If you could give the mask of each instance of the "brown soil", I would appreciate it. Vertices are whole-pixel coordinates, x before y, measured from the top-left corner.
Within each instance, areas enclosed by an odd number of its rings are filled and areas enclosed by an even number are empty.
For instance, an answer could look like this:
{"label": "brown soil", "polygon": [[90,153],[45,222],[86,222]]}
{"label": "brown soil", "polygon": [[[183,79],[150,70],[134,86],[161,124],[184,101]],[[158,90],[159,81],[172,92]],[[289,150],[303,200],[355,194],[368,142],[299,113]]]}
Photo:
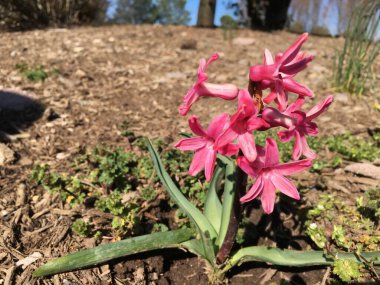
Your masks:
{"label": "brown soil", "polygon": [[[0,168],[0,278],[4,284],[208,284],[205,263],[190,254],[177,250],[134,256],[95,268],[38,279],[31,277],[35,268],[47,260],[79,249],[93,246],[93,240],[79,238],[69,230],[75,214],[56,197],[50,195],[40,188],[32,186],[27,178],[35,164],[46,163],[55,169],[68,170],[69,163],[76,153],[101,143],[124,146],[127,140],[120,135],[120,126],[126,119],[136,134],[165,138],[170,142],[178,139],[178,132],[187,131],[187,120],[178,115],[178,107],[188,88],[193,84],[199,59],[218,51],[222,58],[211,66],[208,73],[211,82],[232,83],[246,88],[249,66],[263,61],[264,47],[274,52],[283,50],[298,37],[286,32],[267,33],[245,30],[238,31],[238,36],[254,38],[252,45],[236,45],[224,41],[222,31],[179,27],[145,26],[110,26],[101,28],[56,29],[23,33],[3,33],[0,51],[0,87],[15,90],[23,90],[35,96],[41,104],[25,111],[1,111],[1,138],[16,154],[16,161]],[[350,131],[360,134],[377,125],[380,117],[373,107],[374,99],[368,94],[356,100],[341,94],[331,108],[319,121],[321,134],[335,134]],[[317,56],[311,65],[298,79],[316,92],[310,106],[334,91],[328,88],[332,77],[333,54],[336,48],[342,45],[343,39],[321,38],[312,36],[304,46],[304,50]],[[327,269],[316,268],[297,271],[252,263],[234,269],[227,275],[229,284],[266,284],[284,279],[294,284],[320,284]],[[270,217],[262,215],[257,206],[249,212],[253,222],[264,232],[256,243],[296,248],[310,248],[310,243],[304,236],[296,216],[286,216],[286,203],[284,212]],[[359,179],[341,170],[337,172],[326,170],[322,177],[316,174],[306,173],[295,177],[298,181],[311,186],[305,197],[305,205],[312,205],[317,196],[314,185],[324,179],[328,191],[334,191],[354,202],[356,194],[378,183],[374,180]],[[233,112],[234,104],[223,101],[204,99],[203,103],[196,104],[192,110],[205,122],[221,111]],[[43,65],[51,74],[44,82],[34,83],[21,76],[14,66],[23,61],[30,66]],[[41,252],[44,258],[24,269],[16,266],[16,262],[34,252]],[[190,40],[197,40],[197,49],[180,49]],[[373,94],[379,94],[380,88],[377,80]]]}

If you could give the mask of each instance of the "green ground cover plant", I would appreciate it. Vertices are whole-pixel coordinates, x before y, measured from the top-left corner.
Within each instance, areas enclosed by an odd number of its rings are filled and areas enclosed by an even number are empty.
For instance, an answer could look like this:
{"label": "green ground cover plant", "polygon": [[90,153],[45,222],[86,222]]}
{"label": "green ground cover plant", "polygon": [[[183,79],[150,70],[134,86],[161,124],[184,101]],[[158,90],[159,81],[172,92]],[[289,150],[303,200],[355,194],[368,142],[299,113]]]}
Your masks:
{"label": "green ground cover plant", "polygon": [[[74,160],[69,171],[65,172],[52,171],[47,165],[36,165],[30,176],[32,182],[43,187],[47,191],[59,194],[62,200],[73,208],[78,207],[92,207],[106,213],[112,214],[113,218],[109,226],[90,230],[92,224],[77,218],[72,227],[74,233],[82,236],[94,236],[99,230],[105,235],[112,235],[116,240],[147,231],[142,228],[141,212],[145,209],[141,206],[144,202],[148,203],[156,199],[158,189],[157,185],[158,179],[155,175],[155,171],[152,162],[149,157],[147,149],[142,143],[143,138],[138,138],[134,141],[132,150],[102,146],[97,147],[83,154],[77,156]],[[200,182],[202,177],[190,177],[186,173],[191,161],[191,156],[187,153],[182,153],[177,150],[170,148],[158,139],[155,144],[162,152],[163,160],[171,175],[178,185],[184,189],[184,193],[196,206],[203,207],[205,200],[205,188],[209,184]],[[177,222],[180,227],[189,226],[189,219],[178,209]],[[152,231],[165,231],[167,225],[158,223],[154,225]]]}
{"label": "green ground cover plant", "polygon": [[37,82],[39,81],[43,81],[48,78],[48,74],[47,72],[42,65],[37,65],[33,67],[29,67],[26,63],[18,63],[20,64],[16,64],[16,69],[28,79],[28,80]]}
{"label": "green ground cover plant", "polygon": [[91,231],[91,226],[85,221],[81,219],[78,219],[74,221],[71,228],[77,234],[83,237],[87,237],[90,235]]}
{"label": "green ground cover plant", "polygon": [[346,199],[340,198],[333,194],[321,194],[317,205],[309,210],[307,216],[307,221],[305,222],[306,234],[314,241],[315,245],[330,254],[337,251],[348,252],[353,252],[364,261],[362,265],[349,261],[335,260],[333,272],[344,282],[357,281],[367,272],[376,277],[377,273],[376,269],[371,261],[364,258],[360,255],[364,251],[380,251],[380,238],[379,221],[380,213],[379,209],[380,197],[380,188],[375,188],[367,191],[356,199],[356,204],[348,204]]}

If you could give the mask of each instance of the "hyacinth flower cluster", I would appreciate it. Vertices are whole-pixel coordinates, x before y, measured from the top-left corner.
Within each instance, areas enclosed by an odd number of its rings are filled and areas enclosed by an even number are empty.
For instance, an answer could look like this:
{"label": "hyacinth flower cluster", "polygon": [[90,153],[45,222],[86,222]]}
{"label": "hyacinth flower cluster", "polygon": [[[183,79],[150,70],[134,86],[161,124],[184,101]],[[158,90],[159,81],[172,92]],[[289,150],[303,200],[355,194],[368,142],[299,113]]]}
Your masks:
{"label": "hyacinth flower cluster", "polygon": [[[206,70],[209,64],[218,59],[217,53],[207,60],[201,60],[198,72],[198,79],[186,95],[180,108],[180,114],[186,116],[194,103],[204,97],[214,97],[237,102],[236,111],[232,114],[222,113],[216,116],[206,129],[199,121],[197,116],[191,115],[188,120],[193,136],[181,140],[175,145],[179,150],[193,151],[194,155],[189,171],[190,175],[196,175],[203,170],[208,184],[206,198],[203,209],[199,209],[187,199],[167,171],[151,141],[146,142],[157,174],[170,197],[182,212],[187,216],[194,227],[176,229],[134,237],[84,250],[51,261],[36,270],[34,276],[40,277],[96,265],[115,259],[134,254],[164,248],[182,248],[204,259],[209,268],[209,280],[211,284],[219,284],[228,270],[244,262],[257,261],[284,266],[302,267],[319,265],[324,266],[331,266],[337,261],[360,263],[364,260],[370,260],[376,265],[380,265],[380,252],[361,252],[362,259],[357,258],[357,253],[332,253],[327,256],[325,251],[308,251],[290,250],[257,245],[245,247],[234,250],[233,246],[235,242],[242,211],[241,203],[247,203],[259,197],[265,213],[273,212],[277,190],[292,198],[298,200],[300,196],[294,184],[286,177],[311,167],[316,155],[307,144],[307,136],[316,136],[318,132],[317,125],[313,120],[326,110],[333,100],[332,96],[327,97],[307,111],[302,110],[306,99],[314,96],[309,89],[294,80],[295,75],[306,68],[313,58],[299,50],[309,36],[304,33],[294,44],[283,53],[278,53],[273,61],[270,51],[265,51],[264,64],[252,66],[249,72],[249,81],[248,90],[240,89],[232,84],[216,84],[208,82]],[[294,145],[292,157],[293,161],[280,163],[278,146],[274,138],[268,137],[264,146],[255,144],[255,133],[279,127],[277,135],[281,143],[289,143],[291,140]],[[248,176],[252,177],[252,185],[247,192],[245,182]],[[294,101],[289,102],[288,92],[296,94]],[[264,98],[262,93],[269,93]]]}
{"label": "hyacinth flower cluster", "polygon": [[[328,96],[308,111],[303,111],[302,108],[307,98],[313,97],[312,91],[307,87],[295,81],[294,76],[305,69],[314,57],[299,51],[308,38],[308,34],[304,33],[283,53],[279,53],[273,58],[269,50],[265,50],[264,57],[264,64],[252,66],[249,71],[250,90],[240,89],[232,84],[216,84],[207,82],[206,67],[218,58],[217,54],[212,55],[209,60],[201,59],[198,71],[198,80],[187,93],[180,108],[180,115],[187,115],[192,105],[202,97],[215,97],[227,100],[237,100],[237,111],[233,114],[223,113],[214,118],[206,130],[200,124],[196,115],[192,115],[189,119],[189,125],[195,137],[182,139],[174,146],[181,150],[195,152],[189,171],[189,175],[195,175],[204,169],[206,180],[211,181],[215,166],[217,154],[231,156],[235,155],[238,167],[254,180],[252,187],[239,199],[243,204],[256,198],[260,198],[264,211],[269,214],[273,211],[277,190],[294,199],[299,200],[300,196],[294,184],[286,177],[312,167],[312,160],[318,156],[308,147],[307,136],[318,136],[318,127],[313,120],[326,110],[333,101],[333,96]],[[277,133],[281,143],[289,143],[294,137],[294,144],[292,156],[293,161],[285,163],[280,163],[278,147],[274,138],[267,138],[265,146],[255,145],[255,132],[266,131],[276,127],[283,128]],[[295,102],[289,102],[288,92],[296,94]],[[267,96],[262,98],[263,92],[268,92]]]}

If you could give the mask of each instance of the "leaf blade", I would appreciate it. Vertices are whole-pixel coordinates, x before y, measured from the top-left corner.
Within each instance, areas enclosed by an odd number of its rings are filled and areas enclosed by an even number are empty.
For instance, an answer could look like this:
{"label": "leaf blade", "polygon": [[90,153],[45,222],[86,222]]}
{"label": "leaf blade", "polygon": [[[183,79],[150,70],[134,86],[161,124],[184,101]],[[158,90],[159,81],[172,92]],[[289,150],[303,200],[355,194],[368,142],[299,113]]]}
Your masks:
{"label": "leaf blade", "polygon": [[[275,265],[297,267],[324,265],[333,265],[334,259],[328,256],[322,251],[300,251],[266,247],[267,246],[254,246],[241,249],[232,256],[230,263],[235,265],[250,261],[260,261]],[[380,252],[363,252],[362,255],[367,259],[375,259],[373,264],[380,265]],[[352,260],[360,262],[357,256],[353,253],[335,253],[335,258]]]}
{"label": "leaf blade", "polygon": [[204,257],[206,255],[204,251],[204,248],[200,240],[194,239],[193,239],[181,243],[180,246],[184,247],[184,248],[192,253],[198,255],[198,256],[202,256]]}
{"label": "leaf blade", "polygon": [[214,172],[214,175],[209,187],[204,208],[204,213],[206,217],[207,217],[217,233],[219,233],[221,221],[222,211],[222,205],[219,199],[217,192],[217,185],[220,177],[223,173],[223,169],[221,167],[217,166]]}
{"label": "leaf blade", "polygon": [[34,277],[40,277],[59,273],[96,265],[117,258],[155,249],[171,247],[179,247],[181,243],[191,239],[195,234],[193,230],[189,229],[182,229],[172,231],[155,233],[131,238],[108,244],[102,245],[92,248],[84,250],[61,257],[51,261],[40,267],[34,272]]}
{"label": "leaf blade", "polygon": [[172,180],[168,173],[166,171],[157,152],[153,146],[150,140],[148,140],[148,149],[155,167],[157,174],[167,190],[170,196],[176,203],[192,221],[197,227],[202,238],[204,249],[206,255],[205,257],[212,265],[215,258],[215,254],[216,250],[215,241],[217,240],[218,236],[215,230],[210,222],[202,212],[191,203],[190,203]]}

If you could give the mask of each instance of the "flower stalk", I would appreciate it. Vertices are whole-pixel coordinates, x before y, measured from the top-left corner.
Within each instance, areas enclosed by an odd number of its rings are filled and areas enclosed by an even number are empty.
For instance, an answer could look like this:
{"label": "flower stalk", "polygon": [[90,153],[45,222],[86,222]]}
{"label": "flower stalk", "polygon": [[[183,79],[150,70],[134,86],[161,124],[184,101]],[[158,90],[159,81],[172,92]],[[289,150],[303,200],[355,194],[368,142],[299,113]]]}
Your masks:
{"label": "flower stalk", "polygon": [[233,205],[233,210],[232,210],[228,226],[228,229],[224,240],[217,254],[217,264],[223,264],[229,256],[235,242],[238,230],[242,215],[242,206],[240,202],[240,198],[245,192],[246,187],[247,183],[247,175],[238,167],[236,177],[236,190]]}

